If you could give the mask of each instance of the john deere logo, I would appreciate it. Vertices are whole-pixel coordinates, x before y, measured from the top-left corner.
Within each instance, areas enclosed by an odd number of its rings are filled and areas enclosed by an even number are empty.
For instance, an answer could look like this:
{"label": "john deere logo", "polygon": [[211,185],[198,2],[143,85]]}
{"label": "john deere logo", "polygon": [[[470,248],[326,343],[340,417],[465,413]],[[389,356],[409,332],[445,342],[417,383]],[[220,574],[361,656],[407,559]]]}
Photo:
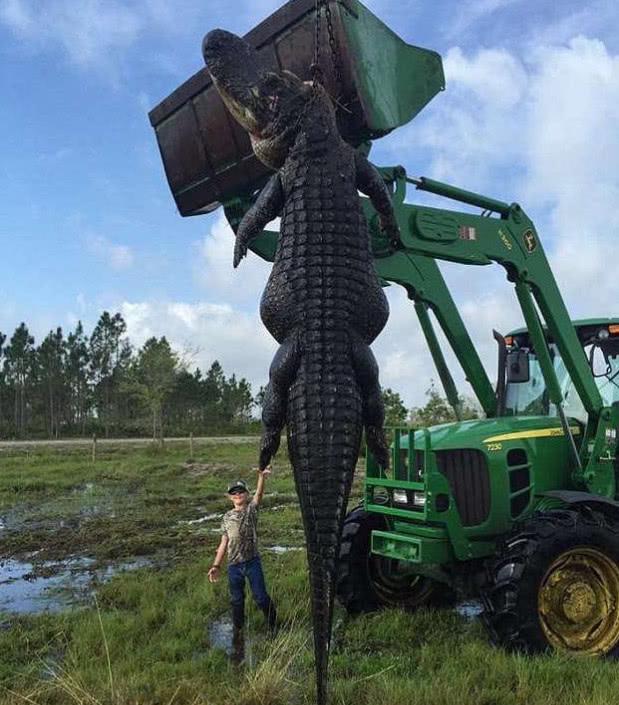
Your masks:
{"label": "john deere logo", "polygon": [[533,231],[529,229],[524,232],[523,237],[525,246],[528,253],[532,253],[536,249],[537,243],[535,235]]}

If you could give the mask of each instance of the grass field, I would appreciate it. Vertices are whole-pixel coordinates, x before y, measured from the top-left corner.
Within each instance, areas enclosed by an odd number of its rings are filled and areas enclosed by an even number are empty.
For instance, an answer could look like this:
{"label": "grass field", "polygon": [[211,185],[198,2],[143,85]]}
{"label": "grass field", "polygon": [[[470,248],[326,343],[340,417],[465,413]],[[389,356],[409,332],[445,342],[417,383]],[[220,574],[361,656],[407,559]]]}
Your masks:
{"label": "grass field", "polygon": [[[32,564],[31,580],[60,570],[66,562],[87,558],[91,575],[128,563],[135,567],[81,590],[73,609],[37,614],[0,613],[0,703],[119,705],[279,705],[313,703],[313,671],[305,558],[303,551],[274,551],[272,547],[299,548],[304,540],[290,470],[283,454],[268,484],[260,528],[267,581],[285,625],[274,640],[266,636],[261,615],[250,605],[245,664],[234,666],[218,642],[214,625],[225,622],[228,610],[225,579],[212,586],[205,579],[218,539],[219,516],[227,507],[223,491],[228,481],[239,476],[252,481],[258,442],[197,445],[195,460],[189,460],[185,448],[147,449],[107,447],[93,464],[86,449],[6,452],[0,456],[0,560],[24,560]],[[558,655],[530,658],[491,648],[479,624],[448,610],[410,614],[391,610],[350,621],[337,610],[331,661],[332,704],[343,705],[606,705],[619,704],[619,663]]]}

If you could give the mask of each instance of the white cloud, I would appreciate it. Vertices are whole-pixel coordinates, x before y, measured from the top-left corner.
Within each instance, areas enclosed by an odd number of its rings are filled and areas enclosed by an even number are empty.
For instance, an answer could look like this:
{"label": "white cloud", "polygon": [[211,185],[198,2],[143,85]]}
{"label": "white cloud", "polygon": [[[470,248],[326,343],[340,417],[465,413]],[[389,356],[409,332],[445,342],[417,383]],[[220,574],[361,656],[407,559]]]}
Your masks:
{"label": "white cloud", "polygon": [[0,20],[11,28],[17,33],[23,36],[28,34],[33,31],[34,19],[30,12],[30,8],[20,0],[4,0],[0,5]]}
{"label": "white cloud", "polygon": [[[196,246],[198,254],[194,266],[196,280],[208,293],[210,299],[218,301],[228,301],[253,307],[257,306],[272,266],[250,251],[235,270],[232,265],[234,242],[234,234],[221,212],[206,236]],[[277,223],[266,227],[277,229]]]}
{"label": "white cloud", "polygon": [[[616,31],[617,21],[617,7],[614,0],[589,0],[585,3],[576,4],[577,10],[562,15],[557,19],[549,23],[537,23],[528,39],[529,46],[533,47],[558,45],[568,43],[574,36],[583,35],[601,38],[606,36],[613,37]],[[554,7],[559,10],[562,6],[558,4]]]}
{"label": "white cloud", "polygon": [[0,0],[0,20],[9,27],[19,39],[29,44],[43,48],[59,44],[71,61],[76,64],[85,67],[103,64],[117,51],[125,48],[134,42],[142,27],[142,21],[135,9],[114,0],[48,0],[43,4],[30,0]]}
{"label": "white cloud", "polygon": [[[235,29],[243,34],[282,5],[280,0],[239,0],[231,16],[231,4],[225,0],[215,0],[205,3],[200,0],[183,0],[182,4],[166,0],[0,0],[0,24],[4,24],[21,44],[37,51],[62,50],[71,63],[80,67],[105,72],[110,78],[117,79],[129,49],[142,42],[146,50],[140,55],[140,60],[156,66],[184,80],[196,66],[189,69],[179,64],[178,47],[172,45],[185,35],[195,37],[195,27],[208,28],[222,23],[237,25]],[[200,63],[199,39],[195,47],[196,62]]]}
{"label": "white cloud", "polygon": [[176,351],[190,350],[194,353],[192,364],[204,370],[208,369],[214,360],[219,360],[228,375],[233,373],[248,378],[256,391],[268,381],[268,370],[277,345],[265,329],[256,313],[248,313],[228,305],[222,305],[205,302],[192,303],[182,302],[125,302],[120,305],[120,311],[127,323],[127,332],[133,344],[141,346],[148,338],[166,336]]}
{"label": "white cloud", "polygon": [[491,15],[496,12],[523,0],[470,0],[465,3],[458,3],[458,9],[453,20],[447,28],[447,36],[454,38],[460,35],[482,19]]}
{"label": "white cloud", "polygon": [[[599,276],[607,267],[619,224],[613,205],[619,201],[619,132],[619,63],[599,41],[578,37],[565,46],[539,47],[524,58],[500,48],[483,49],[471,54],[455,47],[444,57],[449,89],[429,122],[421,120],[384,141],[399,157],[414,141],[431,150],[433,160],[429,175],[506,200],[519,200],[538,224],[542,240],[573,316],[616,314],[608,303],[619,299],[619,285],[613,276]],[[441,263],[444,275],[491,380],[496,377],[496,344],[491,336],[493,327],[504,333],[523,324],[513,289],[499,265],[475,268]],[[387,290],[392,312],[386,328],[373,347],[380,364],[382,385],[398,389],[409,406],[421,404],[431,379],[438,380],[413,307],[401,288],[394,286]],[[259,298],[270,268],[252,255],[235,272],[231,267],[233,237],[222,217],[199,246],[199,272],[210,299],[240,304],[256,312]],[[445,340],[439,335],[461,392],[471,393]],[[444,201],[443,207],[459,208],[457,204]],[[256,331],[262,325],[255,317]]]}
{"label": "white cloud", "polygon": [[113,243],[107,238],[101,235],[89,234],[86,238],[87,246],[90,252],[106,263],[113,269],[117,271],[128,269],[134,264],[134,255],[132,250],[129,246]]}
{"label": "white cloud", "polygon": [[[428,175],[507,201],[518,200],[538,226],[541,239],[572,317],[618,315],[613,303],[619,300],[619,281],[610,269],[619,231],[619,172],[616,166],[619,160],[619,61],[600,40],[576,36],[565,45],[538,47],[524,58],[502,49],[483,49],[469,54],[455,47],[444,57],[448,89],[428,119],[423,117],[391,138],[391,150],[399,155],[419,142],[432,154]],[[523,321],[511,287],[499,266],[479,268],[440,265],[491,379],[495,377],[496,346],[490,334],[493,327],[504,333]],[[408,398],[419,399],[430,375],[437,377],[429,363],[419,383],[405,367],[409,350],[413,370],[426,363],[420,356],[420,331],[407,322],[401,303],[395,303],[390,324],[376,346],[383,365],[383,376]],[[458,203],[443,201],[441,207],[459,209]],[[406,315],[412,317],[412,307]]]}

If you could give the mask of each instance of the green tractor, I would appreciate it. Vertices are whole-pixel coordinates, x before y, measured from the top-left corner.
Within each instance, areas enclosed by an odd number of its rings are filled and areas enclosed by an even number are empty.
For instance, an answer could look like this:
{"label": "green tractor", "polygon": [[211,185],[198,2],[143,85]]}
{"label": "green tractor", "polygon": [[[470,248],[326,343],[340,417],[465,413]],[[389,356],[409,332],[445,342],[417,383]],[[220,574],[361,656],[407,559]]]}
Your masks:
{"label": "green tractor", "polygon": [[[616,453],[619,405],[619,318],[571,322],[534,225],[521,207],[425,178],[412,179],[400,165],[380,170],[391,191],[402,235],[398,248],[384,239],[370,202],[363,202],[372,236],[376,268],[385,283],[403,286],[414,306],[448,399],[459,419],[460,399],[430,317],[432,311],[484,411],[485,418],[422,429],[395,429],[388,475],[368,456],[363,505],[349,513],[343,529],[338,590],[340,600],[352,614],[394,605],[410,609],[447,600],[453,595],[482,595],[484,620],[495,642],[530,651],[558,648],[580,653],[614,655],[619,649],[619,513]],[[318,56],[326,88],[336,97],[341,131],[351,143],[367,154],[372,142],[411,120],[445,85],[440,55],[405,43],[356,0],[325,0],[330,22],[317,27],[321,46],[330,46],[332,57]],[[150,112],[170,187],[182,216],[209,213],[221,205],[234,230],[270,175],[254,156],[246,134],[237,128],[202,69]],[[435,261],[446,260],[468,266],[502,265],[514,290],[527,327],[504,336],[494,333],[498,346],[498,382],[492,385]],[[245,36],[276,69],[286,68],[309,79],[317,26],[315,0],[292,0]],[[404,200],[408,185],[469,206],[461,211],[414,205]],[[272,262],[279,233],[266,230],[249,245],[256,254]]]}
{"label": "green tractor", "polygon": [[[484,622],[495,642],[533,652],[550,647],[591,654],[615,654],[619,648],[619,505],[614,501],[616,464],[615,453],[617,421],[615,400],[619,400],[619,319],[592,319],[572,324],[581,347],[591,360],[590,379],[594,378],[602,401],[595,419],[581,400],[554,337],[546,330],[537,348],[527,328],[499,337],[500,375],[497,415],[415,430],[395,429],[392,470],[387,477],[369,455],[363,505],[349,513],[344,526],[340,558],[339,598],[350,613],[356,614],[391,605],[408,609],[439,604],[454,596],[482,596]],[[545,377],[544,366],[550,361],[550,383]],[[561,394],[554,398],[550,391],[554,384]]]}

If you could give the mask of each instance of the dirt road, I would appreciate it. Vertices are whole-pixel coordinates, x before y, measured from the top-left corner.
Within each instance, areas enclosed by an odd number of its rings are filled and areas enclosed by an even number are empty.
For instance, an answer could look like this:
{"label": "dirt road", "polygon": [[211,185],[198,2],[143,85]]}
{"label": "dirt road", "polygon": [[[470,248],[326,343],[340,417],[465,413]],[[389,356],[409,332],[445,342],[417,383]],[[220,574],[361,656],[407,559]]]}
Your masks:
{"label": "dirt road", "polygon": [[[79,438],[75,439],[47,440],[0,440],[0,451],[24,448],[49,447],[53,448],[72,447],[70,448],[92,446],[93,438]],[[217,437],[194,437],[193,441],[197,444],[244,443],[256,442],[260,436],[219,436]],[[97,446],[129,445],[142,446],[148,445],[153,442],[152,438],[97,438]],[[189,437],[164,438],[165,444],[189,444]]]}

